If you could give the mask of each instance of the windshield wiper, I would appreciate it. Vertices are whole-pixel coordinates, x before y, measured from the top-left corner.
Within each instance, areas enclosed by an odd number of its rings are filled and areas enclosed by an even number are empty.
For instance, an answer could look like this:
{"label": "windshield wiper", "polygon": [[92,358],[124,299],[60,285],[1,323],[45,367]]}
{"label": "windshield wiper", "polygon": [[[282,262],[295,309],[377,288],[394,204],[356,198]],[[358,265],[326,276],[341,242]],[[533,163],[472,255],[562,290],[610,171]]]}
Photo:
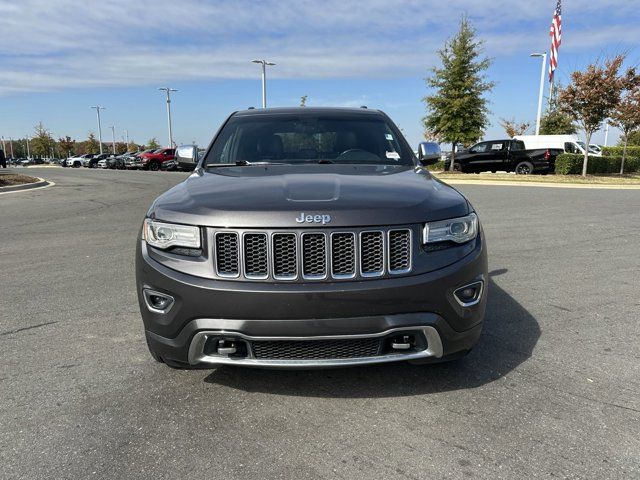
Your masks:
{"label": "windshield wiper", "polygon": [[320,159],[316,162],[319,164],[331,164],[335,163],[335,162],[329,159]]}

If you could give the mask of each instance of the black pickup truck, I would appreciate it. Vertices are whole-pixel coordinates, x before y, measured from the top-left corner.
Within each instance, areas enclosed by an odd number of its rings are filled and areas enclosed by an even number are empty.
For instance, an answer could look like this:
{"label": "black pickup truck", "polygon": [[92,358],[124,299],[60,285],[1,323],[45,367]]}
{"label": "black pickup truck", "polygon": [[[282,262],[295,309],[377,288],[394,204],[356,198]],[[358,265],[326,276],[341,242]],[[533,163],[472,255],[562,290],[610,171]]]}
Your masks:
{"label": "black pickup truck", "polygon": [[[518,174],[546,173],[554,171],[556,155],[564,152],[560,149],[543,149],[527,150],[523,141],[511,139],[503,140],[484,141],[474,145],[467,150],[456,153],[454,161],[454,170],[477,173],[487,171],[506,171]],[[445,169],[449,170],[450,158],[445,161]]]}

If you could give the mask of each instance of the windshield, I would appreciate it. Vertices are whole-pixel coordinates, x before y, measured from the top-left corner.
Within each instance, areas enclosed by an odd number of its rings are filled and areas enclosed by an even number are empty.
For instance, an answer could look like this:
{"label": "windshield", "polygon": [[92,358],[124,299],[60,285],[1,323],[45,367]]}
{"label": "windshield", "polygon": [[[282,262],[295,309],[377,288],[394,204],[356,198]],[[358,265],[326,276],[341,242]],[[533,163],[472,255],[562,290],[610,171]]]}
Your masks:
{"label": "windshield", "polygon": [[382,116],[368,115],[282,115],[270,115],[262,114],[253,116],[237,116],[229,120],[217,138],[205,161],[204,166],[275,163],[279,164],[324,163],[354,163],[408,165],[414,165],[412,152],[400,138],[397,129]]}

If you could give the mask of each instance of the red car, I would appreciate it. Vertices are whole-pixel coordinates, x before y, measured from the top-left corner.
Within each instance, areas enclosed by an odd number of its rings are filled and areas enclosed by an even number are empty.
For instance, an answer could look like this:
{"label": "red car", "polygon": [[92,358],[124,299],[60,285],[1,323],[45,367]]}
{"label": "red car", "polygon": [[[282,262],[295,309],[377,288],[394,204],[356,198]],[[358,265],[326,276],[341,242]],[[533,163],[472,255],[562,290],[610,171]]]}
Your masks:
{"label": "red car", "polygon": [[151,152],[140,154],[142,169],[156,171],[162,169],[165,163],[171,161],[175,159],[175,148],[161,148]]}

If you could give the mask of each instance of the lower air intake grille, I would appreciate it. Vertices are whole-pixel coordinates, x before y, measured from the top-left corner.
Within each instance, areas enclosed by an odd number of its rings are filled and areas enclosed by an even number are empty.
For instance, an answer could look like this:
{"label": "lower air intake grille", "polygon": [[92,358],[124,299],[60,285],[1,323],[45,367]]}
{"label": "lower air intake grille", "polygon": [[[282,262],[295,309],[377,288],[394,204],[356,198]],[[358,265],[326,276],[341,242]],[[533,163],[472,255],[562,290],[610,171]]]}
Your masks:
{"label": "lower air intake grille", "polygon": [[255,359],[309,360],[314,359],[335,359],[369,357],[378,356],[380,349],[380,339],[375,338],[359,339],[314,340],[308,341],[286,341],[274,340],[252,342],[251,346]]}

